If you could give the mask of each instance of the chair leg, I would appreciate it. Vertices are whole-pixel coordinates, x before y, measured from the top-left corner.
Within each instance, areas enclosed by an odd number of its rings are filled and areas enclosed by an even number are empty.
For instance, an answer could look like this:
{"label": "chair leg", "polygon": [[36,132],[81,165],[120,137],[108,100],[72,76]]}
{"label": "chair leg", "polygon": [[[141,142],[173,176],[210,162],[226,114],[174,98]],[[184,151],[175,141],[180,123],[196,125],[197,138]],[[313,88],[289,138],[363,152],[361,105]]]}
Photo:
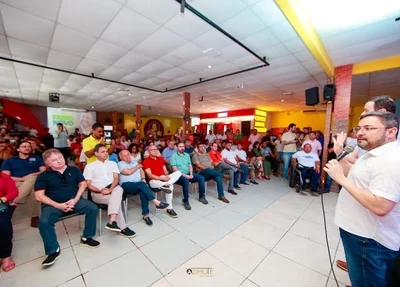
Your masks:
{"label": "chair leg", "polygon": [[102,211],[103,210],[99,209],[99,225],[98,223],[99,227],[99,236],[103,235],[102,234],[101,228],[102,218]]}
{"label": "chair leg", "polygon": [[128,198],[126,198],[123,202],[124,208],[125,218],[125,222],[129,221],[128,220],[128,212],[127,214],[128,206]]}

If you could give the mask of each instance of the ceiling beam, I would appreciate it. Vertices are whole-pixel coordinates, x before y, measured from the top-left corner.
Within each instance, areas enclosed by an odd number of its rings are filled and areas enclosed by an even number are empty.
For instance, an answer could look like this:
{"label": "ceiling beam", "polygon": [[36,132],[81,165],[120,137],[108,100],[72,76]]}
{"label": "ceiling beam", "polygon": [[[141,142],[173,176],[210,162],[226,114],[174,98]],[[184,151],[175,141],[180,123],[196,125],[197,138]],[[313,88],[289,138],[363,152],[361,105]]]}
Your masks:
{"label": "ceiling beam", "polygon": [[320,65],[328,76],[329,77],[334,77],[335,73],[335,69],[333,63],[319,37],[314,28],[308,20],[306,16],[302,10],[298,7],[294,6],[289,0],[274,0],[284,14],[314,57],[318,61]]}
{"label": "ceiling beam", "polygon": [[391,69],[400,68],[400,55],[396,56],[372,61],[355,64],[353,64],[353,69],[352,74],[355,75],[363,74],[381,71]]}

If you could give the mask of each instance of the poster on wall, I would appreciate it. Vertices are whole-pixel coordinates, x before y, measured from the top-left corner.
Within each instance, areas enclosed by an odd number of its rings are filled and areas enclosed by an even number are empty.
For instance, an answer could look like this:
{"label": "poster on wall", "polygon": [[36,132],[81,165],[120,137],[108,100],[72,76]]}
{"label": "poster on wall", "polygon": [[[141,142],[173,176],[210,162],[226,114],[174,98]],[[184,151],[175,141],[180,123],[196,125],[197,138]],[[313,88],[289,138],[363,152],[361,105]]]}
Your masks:
{"label": "poster on wall", "polygon": [[62,123],[67,129],[70,134],[74,133],[76,127],[80,129],[80,133],[87,135],[91,134],[92,126],[96,121],[96,113],[89,111],[82,111],[70,109],[57,108],[47,107],[47,116],[48,126],[51,133],[55,132],[57,129],[57,124]]}
{"label": "poster on wall", "polygon": [[148,134],[153,134],[153,136],[163,136],[164,134],[164,127],[162,123],[159,120],[155,119],[150,119],[150,120],[146,122],[144,129],[146,136],[150,135]]}

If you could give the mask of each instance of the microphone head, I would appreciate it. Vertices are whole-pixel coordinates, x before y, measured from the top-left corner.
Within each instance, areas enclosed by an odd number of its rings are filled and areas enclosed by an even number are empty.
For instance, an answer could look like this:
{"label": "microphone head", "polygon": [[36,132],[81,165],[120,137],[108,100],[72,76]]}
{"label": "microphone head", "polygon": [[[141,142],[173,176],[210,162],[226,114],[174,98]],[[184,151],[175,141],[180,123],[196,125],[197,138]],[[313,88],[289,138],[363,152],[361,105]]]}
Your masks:
{"label": "microphone head", "polygon": [[344,149],[344,151],[350,154],[354,151],[355,147],[356,146],[351,145],[347,145]]}

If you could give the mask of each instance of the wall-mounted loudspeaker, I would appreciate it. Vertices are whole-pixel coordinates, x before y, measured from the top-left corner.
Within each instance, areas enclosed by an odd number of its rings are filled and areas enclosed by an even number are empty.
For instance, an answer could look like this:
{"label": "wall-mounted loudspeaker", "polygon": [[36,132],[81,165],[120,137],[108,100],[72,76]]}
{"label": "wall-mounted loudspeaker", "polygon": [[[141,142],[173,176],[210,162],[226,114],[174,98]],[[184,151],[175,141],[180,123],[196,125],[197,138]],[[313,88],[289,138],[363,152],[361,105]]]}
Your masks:
{"label": "wall-mounted loudspeaker", "polygon": [[306,105],[313,106],[319,104],[319,89],[318,87],[314,87],[309,89],[308,88],[305,92],[306,98]]}
{"label": "wall-mounted loudspeaker", "polygon": [[335,94],[336,91],[335,86],[334,84],[328,84],[324,86],[324,90],[323,95],[324,100],[329,101],[333,101]]}

